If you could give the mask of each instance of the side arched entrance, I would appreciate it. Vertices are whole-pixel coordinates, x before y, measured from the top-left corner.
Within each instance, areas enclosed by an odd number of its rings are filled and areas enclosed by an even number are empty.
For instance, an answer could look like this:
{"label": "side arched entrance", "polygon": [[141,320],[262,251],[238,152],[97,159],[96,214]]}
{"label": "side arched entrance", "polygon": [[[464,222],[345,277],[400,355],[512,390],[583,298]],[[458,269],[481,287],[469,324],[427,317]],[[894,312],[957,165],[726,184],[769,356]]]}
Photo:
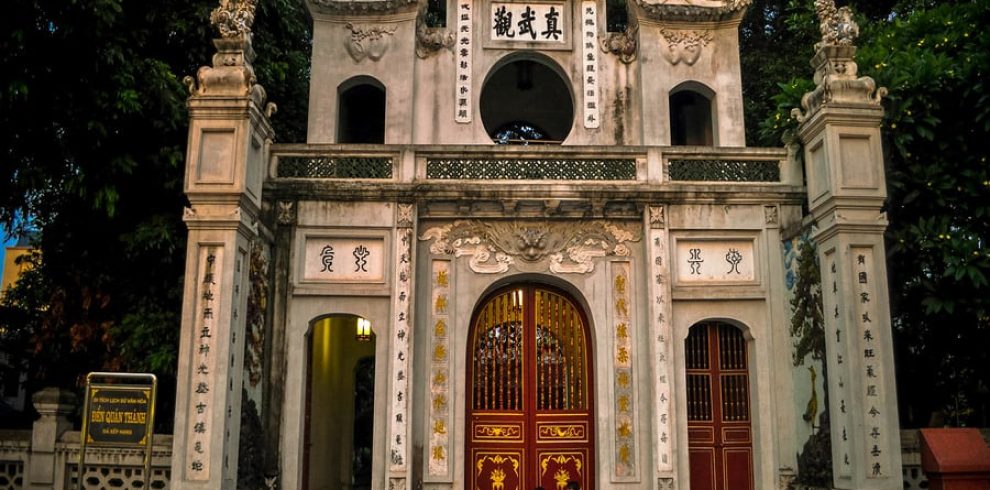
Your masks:
{"label": "side arched entrance", "polygon": [[749,378],[747,344],[742,332],[735,326],[720,322],[704,322],[692,326],[685,342],[690,479],[692,490],[753,490],[753,460]]}
{"label": "side arched entrance", "polygon": [[593,374],[589,329],[584,313],[570,297],[561,291],[542,285],[526,284],[507,287],[488,296],[473,314],[467,354],[468,373],[466,476],[471,490],[526,490],[541,486],[548,490],[562,490],[571,480],[579,483],[582,489],[595,489],[594,471]]}

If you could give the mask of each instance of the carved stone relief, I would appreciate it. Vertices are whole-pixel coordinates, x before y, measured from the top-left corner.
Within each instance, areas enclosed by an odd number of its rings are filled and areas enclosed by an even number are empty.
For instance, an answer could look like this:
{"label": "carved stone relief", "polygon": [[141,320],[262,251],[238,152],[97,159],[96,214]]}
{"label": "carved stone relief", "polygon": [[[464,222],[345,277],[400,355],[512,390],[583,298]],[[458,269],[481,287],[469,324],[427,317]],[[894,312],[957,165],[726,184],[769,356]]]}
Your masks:
{"label": "carved stone relief", "polygon": [[608,32],[601,40],[601,48],[603,52],[609,53],[617,56],[622,63],[628,64],[636,60],[638,49],[638,37],[639,25],[631,24],[622,32]]}
{"label": "carved stone relief", "polygon": [[431,253],[438,255],[470,256],[470,269],[478,273],[505,273],[512,265],[522,271],[550,270],[555,273],[589,273],[594,271],[596,259],[607,256],[627,256],[631,253],[625,243],[641,240],[637,232],[628,230],[620,224],[606,221],[554,222],[550,221],[527,222],[459,220],[449,225],[429,228],[420,236],[420,240],[434,240],[430,247]]}
{"label": "carved stone relief", "polygon": [[651,228],[656,229],[663,228],[665,225],[665,212],[663,206],[649,206],[649,217]]}
{"label": "carved stone relief", "polygon": [[426,4],[425,1],[417,16],[416,25],[416,46],[415,50],[416,54],[419,58],[424,59],[433,54],[445,49],[449,49],[455,44],[455,33],[451,30],[441,27],[431,27],[427,25],[426,18]]}
{"label": "carved stone relief", "polygon": [[276,206],[276,218],[279,225],[290,225],[295,223],[296,219],[296,213],[295,202],[291,201],[277,201]]}
{"label": "carved stone relief", "polygon": [[384,54],[390,46],[393,35],[397,28],[394,26],[390,27],[374,26],[357,26],[351,23],[347,23],[345,27],[352,32],[346,43],[346,48],[348,53],[355,61],[359,62],[366,58],[377,62]]}
{"label": "carved stone relief", "polygon": [[765,214],[765,223],[769,225],[773,225],[778,224],[779,219],[778,216],[778,207],[774,205],[764,206]]}
{"label": "carved stone relief", "polygon": [[662,29],[661,34],[666,43],[666,47],[662,51],[664,58],[673,65],[677,65],[682,61],[690,67],[697,62],[701,55],[704,47],[708,45],[714,37],[710,31],[681,30]]}

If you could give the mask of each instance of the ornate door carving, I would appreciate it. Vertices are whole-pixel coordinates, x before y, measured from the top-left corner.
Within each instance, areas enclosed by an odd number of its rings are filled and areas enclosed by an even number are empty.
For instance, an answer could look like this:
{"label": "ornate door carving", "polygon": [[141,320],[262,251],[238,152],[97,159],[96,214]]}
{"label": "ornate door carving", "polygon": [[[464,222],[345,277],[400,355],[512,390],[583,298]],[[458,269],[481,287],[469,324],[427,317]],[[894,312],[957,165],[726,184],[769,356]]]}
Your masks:
{"label": "ornate door carving", "polygon": [[565,294],[547,287],[527,285],[507,288],[490,295],[474,314],[468,352],[468,425],[466,477],[471,490],[529,490],[539,485],[548,490],[562,490],[571,479],[580,483],[582,489],[594,489],[594,471],[590,341],[583,312]]}
{"label": "ornate door carving", "polygon": [[750,416],[749,387],[746,342],[740,330],[729,324],[713,322],[693,325],[685,342],[688,426],[691,490],[753,490],[752,453],[752,438]]}

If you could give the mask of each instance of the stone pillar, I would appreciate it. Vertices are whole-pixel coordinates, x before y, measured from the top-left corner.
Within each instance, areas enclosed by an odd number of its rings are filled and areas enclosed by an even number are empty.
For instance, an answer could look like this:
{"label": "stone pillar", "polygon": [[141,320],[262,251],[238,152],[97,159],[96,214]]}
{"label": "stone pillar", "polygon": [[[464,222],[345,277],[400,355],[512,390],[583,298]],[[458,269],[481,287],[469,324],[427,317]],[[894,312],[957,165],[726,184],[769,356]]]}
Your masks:
{"label": "stone pillar", "polygon": [[818,228],[814,237],[821,265],[834,483],[836,489],[902,489],[898,420],[883,235],[887,222],[881,208],[886,197],[884,171],[879,128],[884,114],[879,101],[886,91],[867,77],[857,77],[853,41],[857,29],[847,9],[838,9],[828,0],[815,2],[822,20],[823,38],[812,61],[817,87],[802,99],[803,112],[795,110],[799,121],[799,137],[803,145],[809,207]]}
{"label": "stone pillar", "polygon": [[75,394],[69,391],[51,387],[47,387],[32,395],[32,402],[39,416],[33,425],[30,455],[27,464],[26,489],[48,489],[61,488],[61,481],[57,486],[55,480],[56,470],[56,456],[55,452],[56,444],[61,435],[72,428],[72,424],[66,417],[74,413],[77,406],[77,398]]}
{"label": "stone pillar", "polygon": [[195,78],[185,78],[189,89],[190,128],[184,188],[191,205],[183,216],[189,230],[187,252],[177,386],[171,488],[175,489],[235,489],[237,480],[240,417],[251,242],[257,239],[263,170],[273,131],[261,108],[265,98],[264,89],[255,83],[250,29],[254,8],[253,0],[228,1],[215,10],[210,18],[223,37],[214,41],[217,50],[211,67],[201,67]]}

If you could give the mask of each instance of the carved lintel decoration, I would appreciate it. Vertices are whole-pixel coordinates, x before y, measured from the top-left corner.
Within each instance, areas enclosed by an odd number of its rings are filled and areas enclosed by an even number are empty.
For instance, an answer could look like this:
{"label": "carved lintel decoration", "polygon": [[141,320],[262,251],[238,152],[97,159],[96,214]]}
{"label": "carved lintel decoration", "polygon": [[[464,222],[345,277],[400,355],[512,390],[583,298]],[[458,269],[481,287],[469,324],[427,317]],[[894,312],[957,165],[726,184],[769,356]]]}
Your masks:
{"label": "carved lintel decoration", "polygon": [[426,1],[418,12],[416,23],[416,46],[415,50],[416,54],[419,58],[424,59],[435,53],[445,49],[451,49],[455,42],[455,34],[453,30],[448,29],[441,27],[432,27],[426,24]]}
{"label": "carved lintel decoration", "polygon": [[414,205],[410,204],[399,204],[397,207],[397,227],[408,228],[413,226]]}
{"label": "carved lintel decoration", "polygon": [[505,273],[512,265],[521,270],[540,270],[542,266],[555,273],[589,273],[594,271],[596,259],[607,256],[627,256],[631,253],[625,243],[638,241],[641,237],[619,224],[607,221],[558,222],[554,221],[533,222],[458,220],[451,224],[427,229],[419,240],[433,240],[429,250],[436,255],[471,256],[469,267],[477,273]]}
{"label": "carved lintel decoration", "polygon": [[648,206],[649,215],[649,219],[651,228],[655,229],[659,229],[665,227],[665,211],[664,206],[660,205],[655,206]]}
{"label": "carved lintel decoration", "polygon": [[778,209],[776,205],[769,205],[764,207],[765,213],[765,223],[768,225],[774,225],[778,224],[779,220],[778,215]]}
{"label": "carved lintel decoration", "polygon": [[609,32],[600,40],[601,48],[603,52],[612,54],[617,56],[622,63],[629,64],[636,60],[638,51],[638,36],[639,26],[631,22],[623,32]]}
{"label": "carved lintel decoration", "polygon": [[291,225],[295,223],[296,219],[296,211],[295,202],[291,201],[276,201],[276,218],[279,225]]}
{"label": "carved lintel decoration", "polygon": [[664,58],[673,65],[676,65],[683,61],[686,65],[691,66],[698,61],[702,53],[704,47],[708,45],[712,40],[713,36],[711,32],[706,30],[699,31],[693,30],[675,30],[666,28],[661,31],[661,36],[666,42],[666,46],[662,51]]}
{"label": "carved lintel decoration", "polygon": [[220,0],[220,5],[211,12],[210,19],[212,25],[217,28],[223,38],[245,37],[251,35],[251,28],[253,24],[257,0]]}
{"label": "carved lintel decoration", "polygon": [[663,21],[685,21],[716,22],[741,18],[746,8],[752,0],[635,0],[650,18]]}
{"label": "carved lintel decoration", "polygon": [[396,26],[386,27],[374,25],[375,26],[358,26],[347,22],[346,27],[351,33],[345,45],[348,53],[355,61],[359,62],[367,58],[373,61],[377,61],[382,57],[389,47],[391,43],[392,37],[397,28]]}

